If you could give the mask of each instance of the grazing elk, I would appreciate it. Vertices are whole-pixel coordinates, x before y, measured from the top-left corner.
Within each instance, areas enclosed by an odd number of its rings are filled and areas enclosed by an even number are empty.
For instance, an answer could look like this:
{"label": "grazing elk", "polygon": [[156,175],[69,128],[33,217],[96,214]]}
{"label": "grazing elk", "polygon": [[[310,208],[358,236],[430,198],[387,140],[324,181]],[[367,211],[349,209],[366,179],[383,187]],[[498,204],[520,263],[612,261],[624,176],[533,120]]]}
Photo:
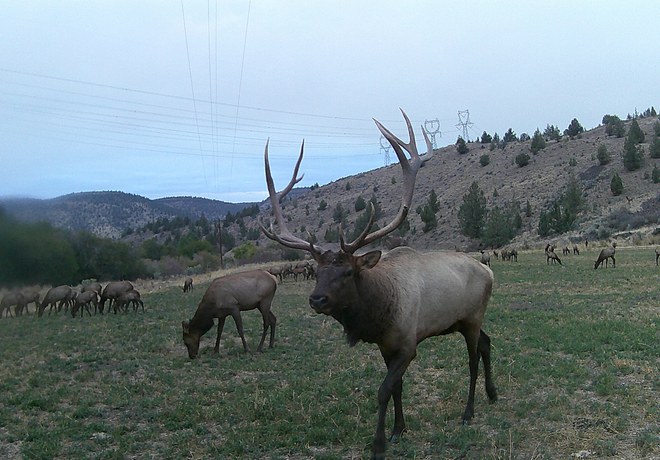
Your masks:
{"label": "grazing elk", "polygon": [[134,312],[138,312],[138,307],[141,307],[143,313],[145,311],[144,304],[141,298],[141,294],[136,289],[132,289],[123,293],[116,299],[115,310],[118,311],[122,310],[127,313],[129,305],[132,305]]}
{"label": "grazing elk", "polygon": [[190,277],[189,277],[184,281],[183,290],[184,293],[191,292],[193,291],[193,279]]}
{"label": "grazing elk", "polygon": [[109,312],[112,306],[115,314],[117,313],[116,300],[124,293],[134,289],[133,285],[128,281],[115,281],[107,284],[100,295],[99,310],[102,315],[104,313],[105,303],[109,299],[108,310]]}
{"label": "grazing elk", "polygon": [[562,264],[561,260],[558,256],[554,251],[554,246],[548,243],[545,248],[546,259],[546,263],[549,264],[552,259],[552,263],[558,262],[561,266]]}
{"label": "grazing elk", "polygon": [[490,267],[490,260],[491,258],[489,253],[484,251],[484,250],[479,251],[481,252],[480,261],[481,263]]}
{"label": "grazing elk", "polygon": [[575,255],[579,255],[580,253],[579,248],[577,244],[573,244],[573,254]]}
{"label": "grazing elk", "polygon": [[[458,332],[464,336],[468,349],[470,377],[468,397],[463,417],[463,423],[469,422],[474,412],[474,396],[480,357],[484,362],[486,391],[491,401],[497,400],[496,389],[491,375],[490,354],[490,339],[481,329],[486,307],[491,294],[494,278],[491,270],[467,254],[454,252],[433,252],[424,254],[407,247],[400,247],[384,254],[378,249],[356,256],[357,250],[384,237],[403,223],[411,206],[417,171],[432,154],[432,146],[425,131],[423,131],[428,151],[423,159],[417,152],[413,130],[407,115],[402,111],[408,128],[409,142],[405,144],[375,119],[376,125],[395,150],[403,172],[403,197],[398,213],[388,225],[372,232],[375,210],[370,206],[370,219],[364,230],[349,244],[340,232],[340,250],[335,251],[323,249],[296,236],[287,228],[280,202],[302,177],[298,178],[298,170],[303,157],[304,141],[290,182],[281,192],[276,192],[270,170],[267,142],[265,152],[265,171],[271,206],[278,230],[262,228],[266,236],[289,248],[309,251],[317,262],[316,285],[309,298],[309,304],[316,313],[332,316],[343,326],[349,345],[353,346],[360,341],[377,344],[387,366],[387,374],[378,391],[378,419],[372,447],[373,458],[383,458],[386,447],[385,422],[389,400],[394,401],[394,424],[390,440],[397,441],[406,428],[402,405],[402,378],[417,352],[417,345],[426,338]],[[411,155],[410,161],[405,154],[404,149]]]}
{"label": "grazing elk", "polygon": [[21,294],[17,291],[13,291],[4,295],[4,296],[0,302],[0,318],[2,318],[5,311],[7,312],[7,317],[12,317],[11,310],[11,306],[16,306],[15,309],[17,309],[21,299]]}
{"label": "grazing elk", "polygon": [[28,306],[31,302],[35,304],[35,312],[38,311],[40,305],[39,301],[40,297],[40,293],[38,289],[29,289],[21,291],[19,298],[19,302],[15,305],[15,316],[21,316],[25,310],[25,314],[29,314],[29,310]]}
{"label": "grazing elk", "polygon": [[608,259],[611,258],[613,263],[613,267],[615,268],[615,259],[614,255],[615,255],[616,242],[613,242],[611,246],[602,249],[593,267],[596,269],[604,264],[602,263],[605,262],[605,267],[609,266],[608,265]]}
{"label": "grazing elk", "polygon": [[82,292],[76,296],[74,304],[71,308],[71,314],[74,319],[79,309],[81,319],[84,315],[84,311],[86,310],[91,318],[90,304],[94,305],[95,314],[98,309],[98,293],[94,290],[88,290]]}
{"label": "grazing elk", "polygon": [[660,254],[660,247],[656,247],[655,250],[655,258],[656,266],[660,265],[659,264]]}
{"label": "grazing elk", "polygon": [[38,309],[38,317],[42,316],[46,308],[49,307],[49,316],[55,307],[56,313],[60,311],[63,305],[74,299],[73,290],[69,285],[61,285],[60,286],[54,287],[48,290],[41,304]]}
{"label": "grazing elk", "polygon": [[192,319],[182,322],[183,332],[183,341],[187,348],[189,358],[194,359],[198,354],[201,337],[214,326],[214,318],[218,318],[218,324],[217,335],[214,352],[218,354],[220,340],[226,318],[231,315],[235,323],[245,351],[249,350],[244,334],[241,315],[241,311],[248,311],[256,308],[260,311],[263,319],[263,333],[256,351],[261,351],[269,328],[270,336],[269,348],[273,348],[275,335],[276,319],[270,308],[277,288],[277,278],[265,270],[253,270],[228,275],[214,279],[206,291]]}

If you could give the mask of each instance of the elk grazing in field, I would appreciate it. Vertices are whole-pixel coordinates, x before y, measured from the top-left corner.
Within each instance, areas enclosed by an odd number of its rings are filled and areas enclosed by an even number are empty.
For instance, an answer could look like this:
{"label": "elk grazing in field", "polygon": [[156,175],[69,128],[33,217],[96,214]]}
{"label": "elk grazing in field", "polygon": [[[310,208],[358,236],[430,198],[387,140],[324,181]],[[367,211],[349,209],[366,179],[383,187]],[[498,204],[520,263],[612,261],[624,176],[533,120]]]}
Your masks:
{"label": "elk grazing in field", "polygon": [[182,322],[183,332],[183,341],[187,348],[189,358],[194,359],[198,354],[201,337],[214,326],[214,317],[218,319],[217,335],[214,352],[218,354],[220,340],[226,318],[231,315],[235,323],[245,351],[249,350],[244,334],[241,315],[241,311],[248,311],[256,308],[261,312],[263,323],[263,333],[256,351],[261,351],[269,328],[270,336],[269,348],[273,348],[275,335],[276,319],[270,308],[277,288],[277,278],[264,270],[253,270],[228,275],[214,279],[207,289],[192,319]]}
{"label": "elk grazing in field", "polygon": [[82,319],[85,310],[91,317],[90,304],[94,305],[95,313],[98,309],[98,293],[94,290],[87,290],[77,295],[75,299],[74,304],[71,309],[71,314],[74,319],[79,309],[80,311],[80,316]]}
{"label": "elk grazing in field", "polygon": [[143,312],[145,311],[144,304],[141,298],[141,294],[136,289],[132,289],[123,293],[116,299],[115,310],[118,311],[122,310],[127,313],[129,305],[132,305],[134,312],[137,312],[139,307],[141,307]]}
{"label": "elk grazing in field", "polygon": [[18,309],[18,305],[20,302],[20,298],[21,294],[17,291],[6,293],[0,302],[0,318],[2,318],[5,311],[8,318],[12,316],[11,311],[11,306],[16,306],[15,309]]}
{"label": "elk grazing in field", "polygon": [[483,250],[481,250],[480,253],[481,253],[480,260],[481,263],[490,267],[490,260],[491,258],[489,253]]}
{"label": "elk grazing in field", "polygon": [[580,253],[579,248],[577,244],[573,244],[573,254],[575,255],[579,255]]}
{"label": "elk grazing in field", "polygon": [[615,259],[614,255],[615,255],[616,242],[613,242],[611,246],[602,249],[593,267],[596,269],[604,264],[602,263],[605,262],[605,267],[609,266],[608,265],[608,259],[611,258],[613,263],[613,267],[615,268]]}
{"label": "elk grazing in field", "polygon": [[656,247],[655,250],[655,258],[656,266],[660,265],[659,264],[660,254],[660,247]]}
{"label": "elk grazing in field", "polygon": [[61,286],[54,287],[48,290],[41,304],[38,309],[38,317],[42,316],[46,308],[49,307],[49,315],[50,315],[54,307],[58,313],[63,305],[67,304],[70,300],[74,299],[73,290],[69,285],[59,285]]}
{"label": "elk grazing in field", "polygon": [[113,310],[116,315],[118,310],[116,307],[116,300],[124,293],[134,289],[133,285],[128,281],[115,281],[107,284],[100,295],[99,310],[102,315],[105,308],[105,302],[109,299],[108,311],[110,311],[110,307],[114,306]]}
{"label": "elk grazing in field", "polygon": [[183,290],[184,293],[191,292],[193,291],[193,279],[190,277],[189,277],[184,281]]}
{"label": "elk grazing in field", "polygon": [[40,297],[40,293],[38,289],[34,288],[35,289],[27,289],[20,292],[19,302],[16,304],[15,311],[16,316],[20,316],[24,313],[29,314],[29,310],[28,306],[31,302],[35,304],[35,312],[38,311],[40,305],[39,301]]}
{"label": "elk grazing in field", "polygon": [[545,248],[546,259],[546,263],[549,264],[552,259],[553,264],[557,261],[561,266],[562,264],[561,260],[558,256],[554,251],[554,246],[548,243]]}
{"label": "elk grazing in field", "polygon": [[[297,177],[304,150],[304,142],[290,182],[280,193],[276,192],[270,170],[267,142],[265,152],[265,171],[271,206],[278,229],[261,227],[267,237],[287,247],[310,252],[317,262],[316,285],[309,298],[309,304],[316,313],[331,316],[342,325],[349,344],[353,346],[360,341],[377,344],[387,366],[387,374],[378,391],[378,419],[372,447],[373,458],[383,458],[386,447],[385,422],[389,400],[394,401],[394,424],[390,440],[396,442],[406,429],[402,405],[402,378],[417,352],[417,345],[426,338],[458,332],[464,336],[468,349],[470,377],[467,403],[462,418],[467,424],[474,414],[474,396],[480,358],[484,363],[486,392],[491,401],[497,400],[496,389],[491,375],[490,354],[490,339],[481,329],[486,307],[491,294],[494,278],[489,268],[467,254],[455,252],[420,253],[408,247],[400,247],[384,254],[378,249],[356,256],[357,250],[384,237],[403,223],[411,206],[417,171],[432,154],[432,146],[425,131],[423,131],[428,151],[423,159],[417,152],[413,130],[407,115],[403,113],[408,128],[409,142],[405,144],[376,120],[376,125],[394,148],[403,172],[403,197],[398,213],[389,224],[372,232],[375,210],[370,206],[371,216],[366,227],[353,242],[347,243],[340,232],[340,251],[323,249],[296,236],[287,228],[280,202],[301,178]],[[405,154],[404,149],[411,155],[410,161]]]}

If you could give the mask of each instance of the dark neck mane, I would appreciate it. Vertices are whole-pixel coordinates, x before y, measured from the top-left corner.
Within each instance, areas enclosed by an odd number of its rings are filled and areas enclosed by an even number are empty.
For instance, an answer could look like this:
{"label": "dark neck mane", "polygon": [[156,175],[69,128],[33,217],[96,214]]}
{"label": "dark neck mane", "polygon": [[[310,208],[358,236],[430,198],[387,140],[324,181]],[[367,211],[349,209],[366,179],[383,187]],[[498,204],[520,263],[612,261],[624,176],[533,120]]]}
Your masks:
{"label": "dark neck mane", "polygon": [[[393,320],[393,306],[397,305],[397,299],[393,298],[393,290],[388,278],[372,276],[368,273],[363,275],[362,279],[358,281],[358,299],[352,304],[347,306],[336,319],[343,325],[347,340],[350,346],[356,345],[360,340],[370,343],[379,343],[383,337],[384,331],[388,330]],[[365,289],[368,284],[369,290]]]}

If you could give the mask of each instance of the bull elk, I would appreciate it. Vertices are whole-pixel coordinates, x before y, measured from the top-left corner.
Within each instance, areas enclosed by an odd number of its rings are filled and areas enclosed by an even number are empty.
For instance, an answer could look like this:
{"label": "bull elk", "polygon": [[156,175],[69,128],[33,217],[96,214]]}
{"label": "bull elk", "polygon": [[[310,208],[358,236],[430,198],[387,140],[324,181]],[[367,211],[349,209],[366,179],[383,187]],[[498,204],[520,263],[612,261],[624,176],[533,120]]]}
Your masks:
{"label": "bull elk", "polygon": [[273,347],[275,335],[276,318],[270,309],[277,287],[277,278],[264,270],[253,270],[244,272],[236,273],[214,279],[207,289],[192,319],[182,322],[183,338],[190,359],[197,358],[201,337],[214,326],[214,318],[218,318],[217,338],[214,349],[215,354],[219,352],[219,344],[226,317],[231,315],[235,323],[245,351],[249,350],[244,334],[241,315],[241,311],[257,309],[261,312],[263,321],[263,332],[257,351],[261,351],[269,328],[270,336],[269,348]]}
{"label": "bull elk", "polygon": [[600,266],[602,266],[604,261],[606,268],[608,263],[608,259],[611,258],[613,263],[613,267],[615,268],[615,259],[614,255],[615,255],[616,242],[613,242],[611,246],[602,249],[594,265],[595,270]]}
{"label": "bull elk", "polygon": [[[403,196],[398,213],[389,224],[372,232],[375,211],[370,207],[370,221],[353,242],[346,242],[341,231],[339,251],[326,250],[295,235],[287,228],[280,202],[301,178],[296,177],[303,157],[304,141],[290,182],[282,191],[276,192],[270,169],[267,142],[265,150],[265,172],[271,207],[278,230],[261,228],[267,237],[289,248],[309,251],[318,264],[315,287],[309,298],[309,304],[316,313],[331,316],[342,325],[350,347],[361,341],[377,344],[387,367],[387,374],[378,391],[378,417],[372,449],[373,458],[383,458],[386,447],[385,422],[389,400],[394,401],[394,424],[389,441],[396,443],[406,428],[402,406],[402,378],[417,352],[417,345],[426,338],[458,332],[464,336],[468,350],[470,378],[467,404],[462,417],[465,424],[473,417],[475,389],[480,358],[484,363],[486,393],[491,401],[497,400],[496,389],[491,375],[490,352],[490,339],[481,329],[486,308],[492,289],[494,279],[492,270],[467,254],[454,252],[440,252],[420,253],[408,247],[398,247],[387,253],[375,250],[356,256],[357,250],[386,236],[403,223],[410,209],[417,172],[432,154],[432,146],[426,133],[422,128],[428,151],[424,158],[418,154],[413,130],[408,117],[402,110],[408,129],[409,143],[403,142],[375,119],[377,127],[394,148],[402,169]],[[410,154],[410,161],[404,153],[404,149]]]}

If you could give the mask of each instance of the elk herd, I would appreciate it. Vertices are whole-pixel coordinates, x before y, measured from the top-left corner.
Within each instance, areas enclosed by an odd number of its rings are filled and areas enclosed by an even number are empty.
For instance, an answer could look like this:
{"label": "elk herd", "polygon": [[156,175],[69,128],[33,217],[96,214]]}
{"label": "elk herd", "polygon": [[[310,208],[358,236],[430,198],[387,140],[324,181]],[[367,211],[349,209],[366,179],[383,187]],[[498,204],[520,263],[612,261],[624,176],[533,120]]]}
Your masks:
{"label": "elk herd", "polygon": [[[122,312],[127,313],[130,307],[135,311],[145,311],[144,304],[139,293],[129,281],[108,282],[104,287],[98,282],[83,283],[78,290],[68,285],[61,285],[49,288],[41,299],[41,290],[34,288],[19,290],[14,290],[4,295],[0,303],[0,317],[20,316],[24,313],[29,314],[29,305],[33,303],[36,316],[41,318],[48,308],[48,316],[52,313],[69,312],[74,319],[80,312],[81,319],[86,311],[92,317],[92,307],[95,314],[103,315],[105,311],[117,313]],[[12,316],[12,306],[15,310]]]}

